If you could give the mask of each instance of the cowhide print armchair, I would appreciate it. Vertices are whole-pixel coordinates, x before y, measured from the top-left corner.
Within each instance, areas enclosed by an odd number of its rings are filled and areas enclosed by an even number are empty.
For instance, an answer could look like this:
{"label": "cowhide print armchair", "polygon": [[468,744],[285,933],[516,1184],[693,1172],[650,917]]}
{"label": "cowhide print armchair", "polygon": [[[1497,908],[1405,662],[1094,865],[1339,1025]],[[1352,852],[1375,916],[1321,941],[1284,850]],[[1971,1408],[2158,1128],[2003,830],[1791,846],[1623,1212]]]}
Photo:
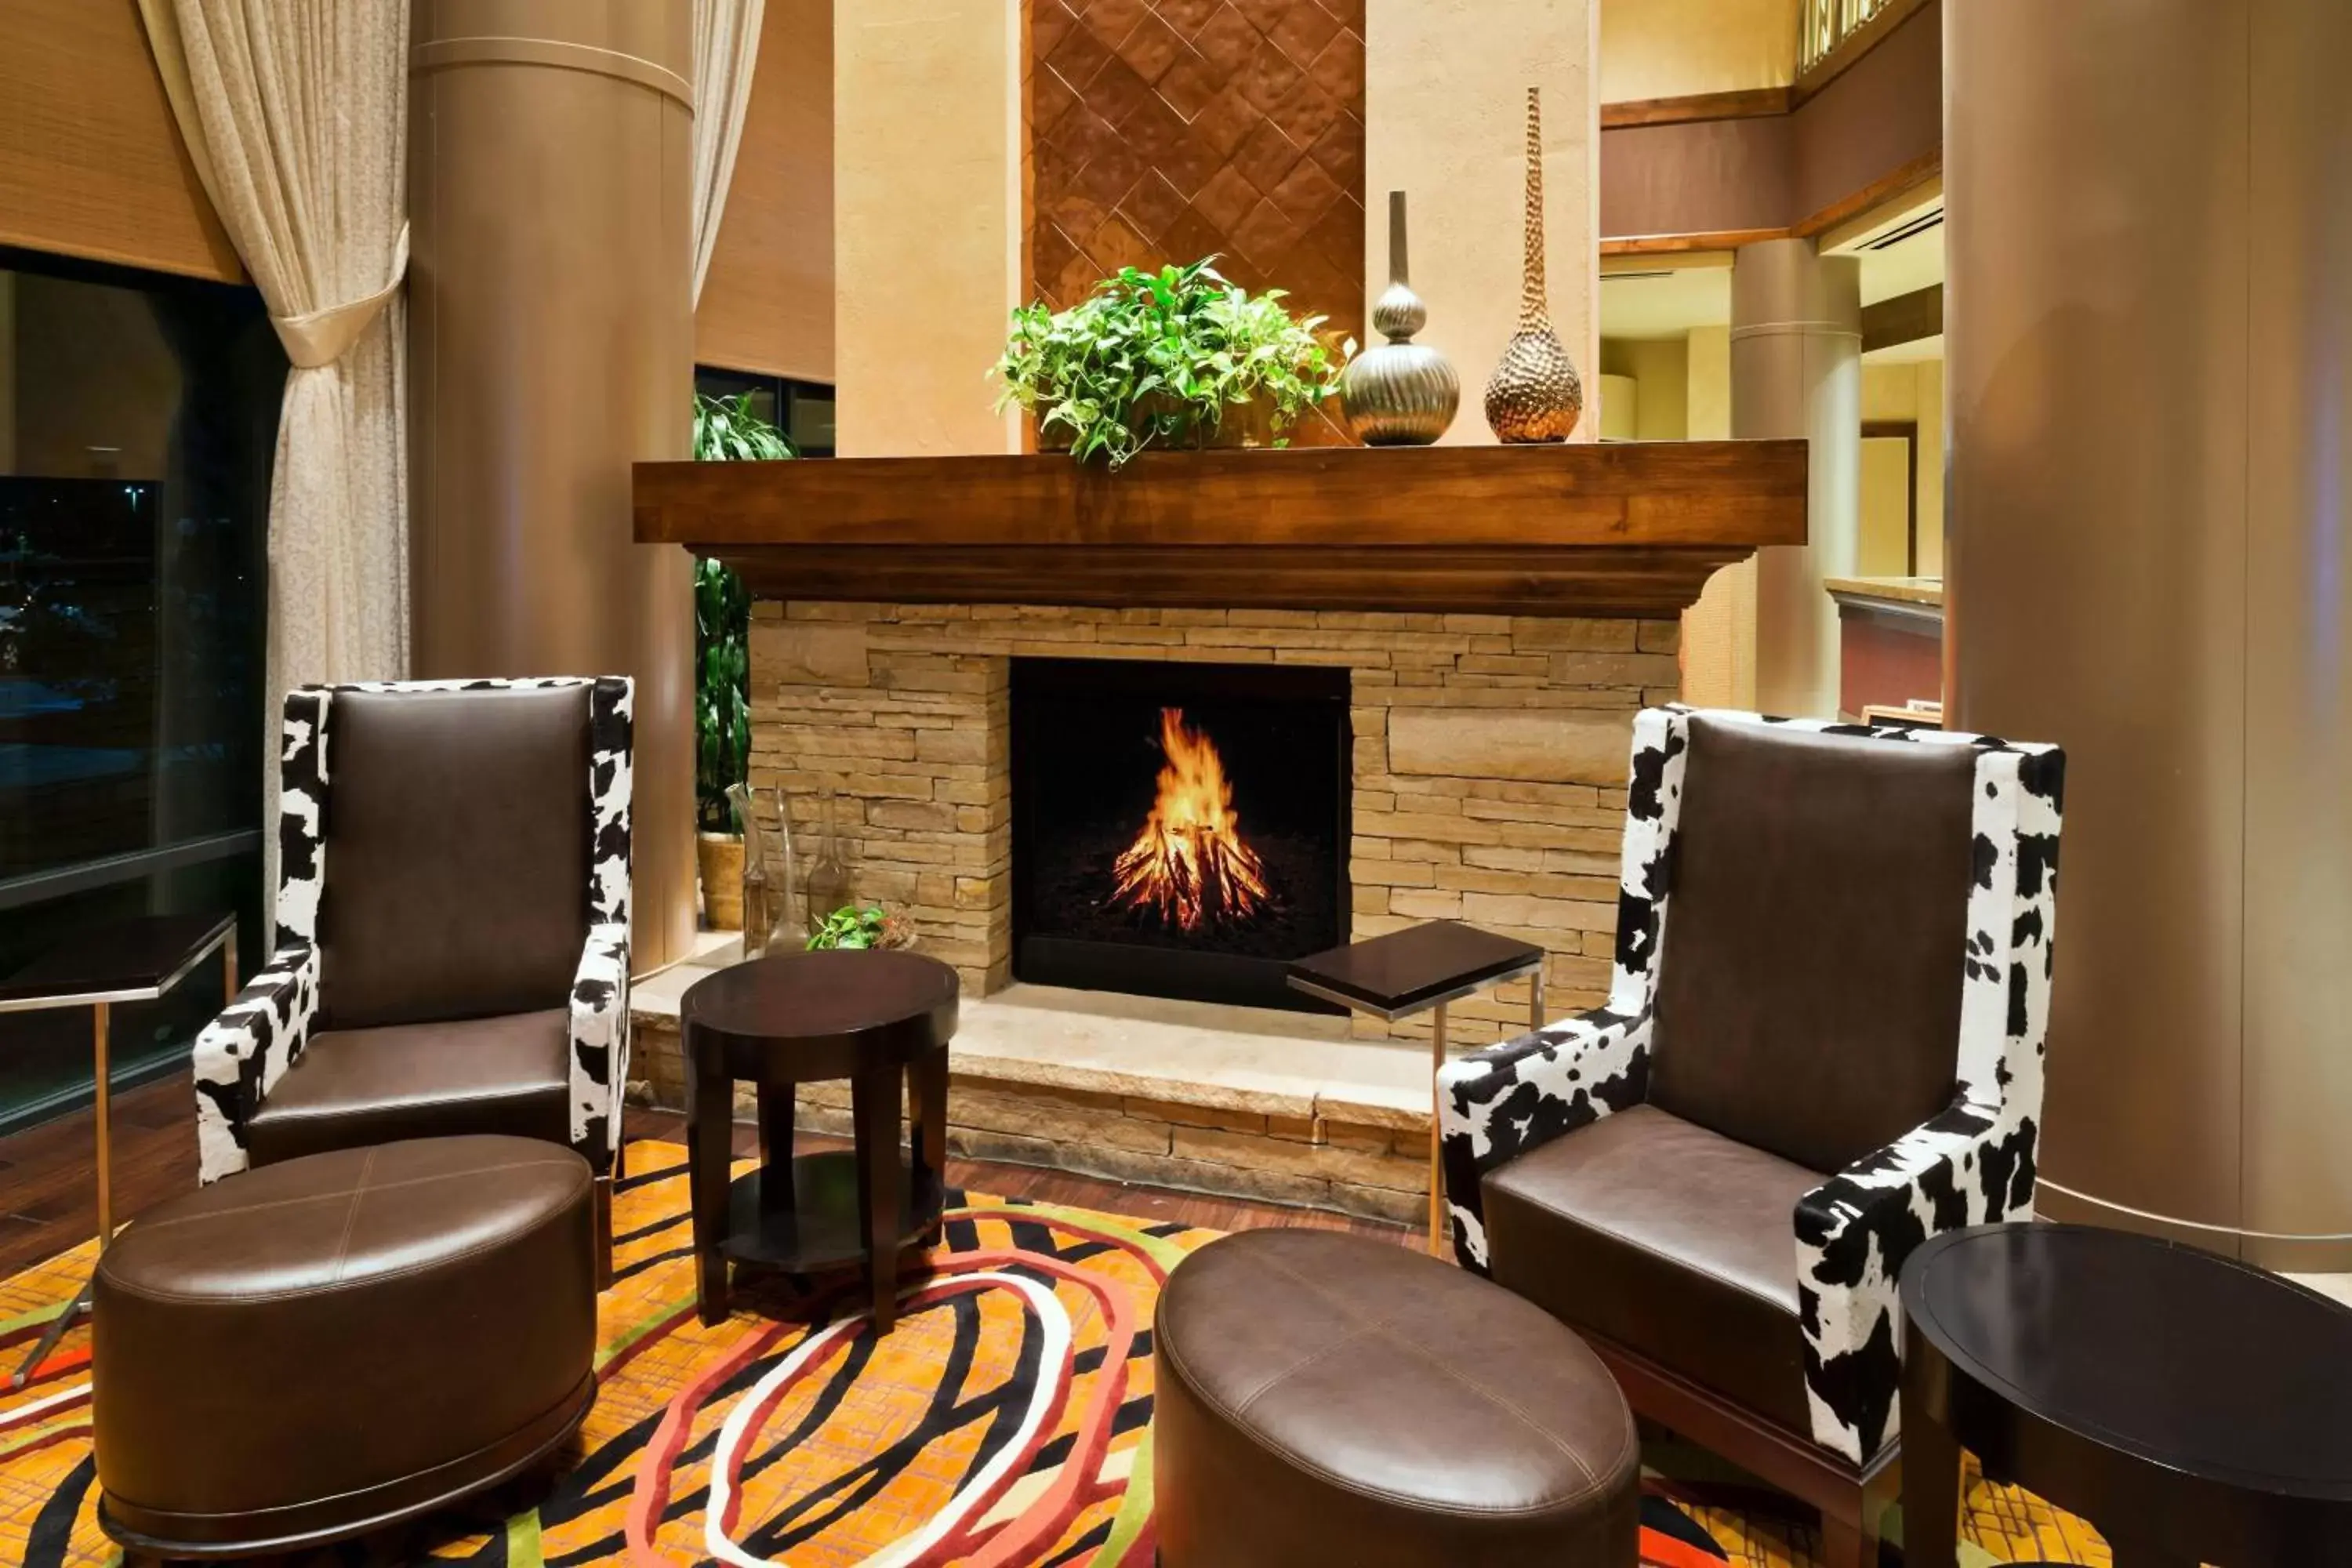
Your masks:
{"label": "cowhide print armchair", "polygon": [[[1440,1073],[1445,1185],[1460,1260],[1537,1301],[1595,1340],[1644,1412],[1754,1468],[1760,1457],[1728,1451],[1760,1418],[1811,1464],[1832,1543],[1849,1547],[1870,1528],[1859,1489],[1879,1471],[1894,1435],[1901,1351],[1896,1273],[1927,1235],[1969,1225],[2032,1215],[2064,761],[2058,750],[1958,733],[1885,730],[1677,708],[1640,713],[1634,730],[1612,984],[1606,1006],[1457,1059]],[[1741,1416],[1712,1425],[1698,1405]]]}
{"label": "cowhide print armchair", "polygon": [[194,1045],[202,1181],[320,1151],[413,1137],[499,1131],[565,1142],[589,1158],[604,1202],[616,1161],[627,1059],[633,682],[623,677],[307,686],[285,698],[280,775],[278,886],[273,956]]}

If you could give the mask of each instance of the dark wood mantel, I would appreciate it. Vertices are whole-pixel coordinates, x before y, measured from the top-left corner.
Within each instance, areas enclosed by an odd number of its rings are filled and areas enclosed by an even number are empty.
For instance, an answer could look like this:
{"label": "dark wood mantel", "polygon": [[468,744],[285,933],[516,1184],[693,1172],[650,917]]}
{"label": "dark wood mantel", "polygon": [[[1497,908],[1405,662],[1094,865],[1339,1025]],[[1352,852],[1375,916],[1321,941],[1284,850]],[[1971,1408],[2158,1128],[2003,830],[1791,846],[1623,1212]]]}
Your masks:
{"label": "dark wood mantel", "polygon": [[1709,574],[1765,546],[1806,541],[1807,447],[1801,439],[1553,446],[1230,450],[1146,454],[1115,475],[1057,454],[749,463],[639,463],[635,469],[635,538],[726,560],[759,597],[924,603],[1021,603],[1144,607],[1272,607],[1619,616],[1672,616],[1695,601]]}

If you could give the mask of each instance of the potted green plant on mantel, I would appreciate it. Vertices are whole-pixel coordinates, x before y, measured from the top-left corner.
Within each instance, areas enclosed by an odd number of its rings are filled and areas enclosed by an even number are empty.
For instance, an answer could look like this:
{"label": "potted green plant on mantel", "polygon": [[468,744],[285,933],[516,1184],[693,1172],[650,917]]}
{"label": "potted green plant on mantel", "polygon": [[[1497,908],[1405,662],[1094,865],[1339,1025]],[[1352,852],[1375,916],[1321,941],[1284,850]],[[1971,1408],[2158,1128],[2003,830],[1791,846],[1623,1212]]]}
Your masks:
{"label": "potted green plant on mantel", "polygon": [[[748,699],[749,597],[737,574],[715,558],[697,562],[695,584],[698,859],[708,923],[716,930],[742,928],[743,839],[728,788],[746,781],[751,741]],[[692,451],[697,460],[771,460],[794,458],[797,454],[781,431],[752,410],[750,392],[730,399],[695,395]]]}
{"label": "potted green plant on mantel", "polygon": [[1318,332],[1325,317],[1293,318],[1277,289],[1252,296],[1220,275],[1213,257],[1152,273],[1128,266],[1076,305],[1057,313],[1036,302],[1015,310],[1007,347],[992,373],[1004,383],[997,409],[1018,404],[1036,416],[1041,441],[1066,447],[1078,462],[1101,458],[1115,470],[1146,448],[1246,444],[1263,432],[1262,445],[1285,446],[1288,428],[1335,392],[1354,341],[1335,351]]}

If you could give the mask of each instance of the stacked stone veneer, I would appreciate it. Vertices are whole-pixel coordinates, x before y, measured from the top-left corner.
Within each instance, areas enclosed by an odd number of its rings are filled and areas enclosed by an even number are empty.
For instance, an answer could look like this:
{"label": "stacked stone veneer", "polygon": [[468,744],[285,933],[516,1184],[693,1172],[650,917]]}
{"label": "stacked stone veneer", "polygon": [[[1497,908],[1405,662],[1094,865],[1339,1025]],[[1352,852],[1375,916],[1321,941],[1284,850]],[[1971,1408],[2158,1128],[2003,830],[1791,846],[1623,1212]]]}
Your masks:
{"label": "stacked stone veneer", "polygon": [[[950,1078],[950,1152],[965,1158],[1054,1167],[1099,1177],[1418,1224],[1427,1213],[1428,1135],[1427,1112],[1203,1084],[1176,1086],[1089,1073],[1090,1086],[985,1058],[961,1059]],[[684,1068],[674,1019],[638,1020],[639,1097],[675,1109],[685,1104]],[[845,1080],[796,1086],[796,1126],[801,1131],[847,1138],[854,1133]],[[739,1084],[735,1099],[739,1120],[752,1121],[757,1108],[753,1088]]]}
{"label": "stacked stone veneer", "polygon": [[[1605,994],[1611,960],[1631,715],[1680,692],[1676,622],[1458,615],[761,602],[754,605],[751,637],[753,783],[785,785],[804,836],[830,786],[858,894],[910,914],[926,951],[955,965],[974,994],[1001,990],[1011,979],[1010,665],[1019,656],[1343,666],[1352,672],[1352,933],[1358,940],[1434,918],[1457,918],[1545,947],[1548,1017],[1598,1004]],[[1404,1216],[1425,1198],[1426,1112],[1369,1126],[1307,1106],[1236,1104],[1214,1091],[1147,1097],[999,1079],[958,1087],[951,1121],[958,1150],[982,1158],[1034,1159],[1116,1177]],[[1454,1005],[1453,1043],[1474,1047],[1525,1026],[1528,982]],[[1358,1017],[1359,1035],[1427,1037],[1426,1016],[1395,1026]],[[654,1067],[656,1097],[674,1102],[663,1067]]]}
{"label": "stacked stone veneer", "polygon": [[[1617,866],[1632,713],[1679,694],[1676,622],[1265,610],[1118,610],[1043,606],[760,603],[752,610],[751,660],[754,784],[785,785],[803,825],[813,822],[822,788],[832,786],[859,895],[909,912],[929,952],[955,965],[982,994],[1009,983],[1012,837],[1009,757],[1010,660],[1020,656],[1340,666],[1351,670],[1354,763],[1350,870],[1357,940],[1433,918],[1457,918],[1547,948],[1548,1014],[1594,1005],[1604,995],[1615,929]],[[1524,1024],[1528,1003],[1524,984],[1454,1007],[1457,1041]],[[1426,1037],[1426,1018],[1395,1030]],[[1365,1019],[1360,1033],[1390,1032]]]}

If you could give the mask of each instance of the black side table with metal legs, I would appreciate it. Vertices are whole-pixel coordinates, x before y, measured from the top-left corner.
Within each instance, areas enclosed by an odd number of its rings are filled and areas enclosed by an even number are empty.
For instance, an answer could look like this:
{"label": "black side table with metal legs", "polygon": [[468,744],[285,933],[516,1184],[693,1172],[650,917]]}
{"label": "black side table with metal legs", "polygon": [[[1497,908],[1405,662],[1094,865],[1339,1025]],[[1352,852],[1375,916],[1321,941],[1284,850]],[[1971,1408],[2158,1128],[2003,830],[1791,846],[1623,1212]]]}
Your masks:
{"label": "black side table with metal legs", "polygon": [[[0,1014],[86,1007],[92,1011],[98,1240],[102,1252],[115,1233],[111,1193],[110,1106],[110,1013],[116,1005],[159,1001],[216,950],[222,954],[225,999],[234,1001],[237,986],[236,921],[233,915],[145,916],[91,930],[68,939],[0,984]],[[22,1388],[70,1328],[89,1309],[90,1288],[86,1280],[77,1297],[52,1322],[9,1382],[12,1389]]]}

